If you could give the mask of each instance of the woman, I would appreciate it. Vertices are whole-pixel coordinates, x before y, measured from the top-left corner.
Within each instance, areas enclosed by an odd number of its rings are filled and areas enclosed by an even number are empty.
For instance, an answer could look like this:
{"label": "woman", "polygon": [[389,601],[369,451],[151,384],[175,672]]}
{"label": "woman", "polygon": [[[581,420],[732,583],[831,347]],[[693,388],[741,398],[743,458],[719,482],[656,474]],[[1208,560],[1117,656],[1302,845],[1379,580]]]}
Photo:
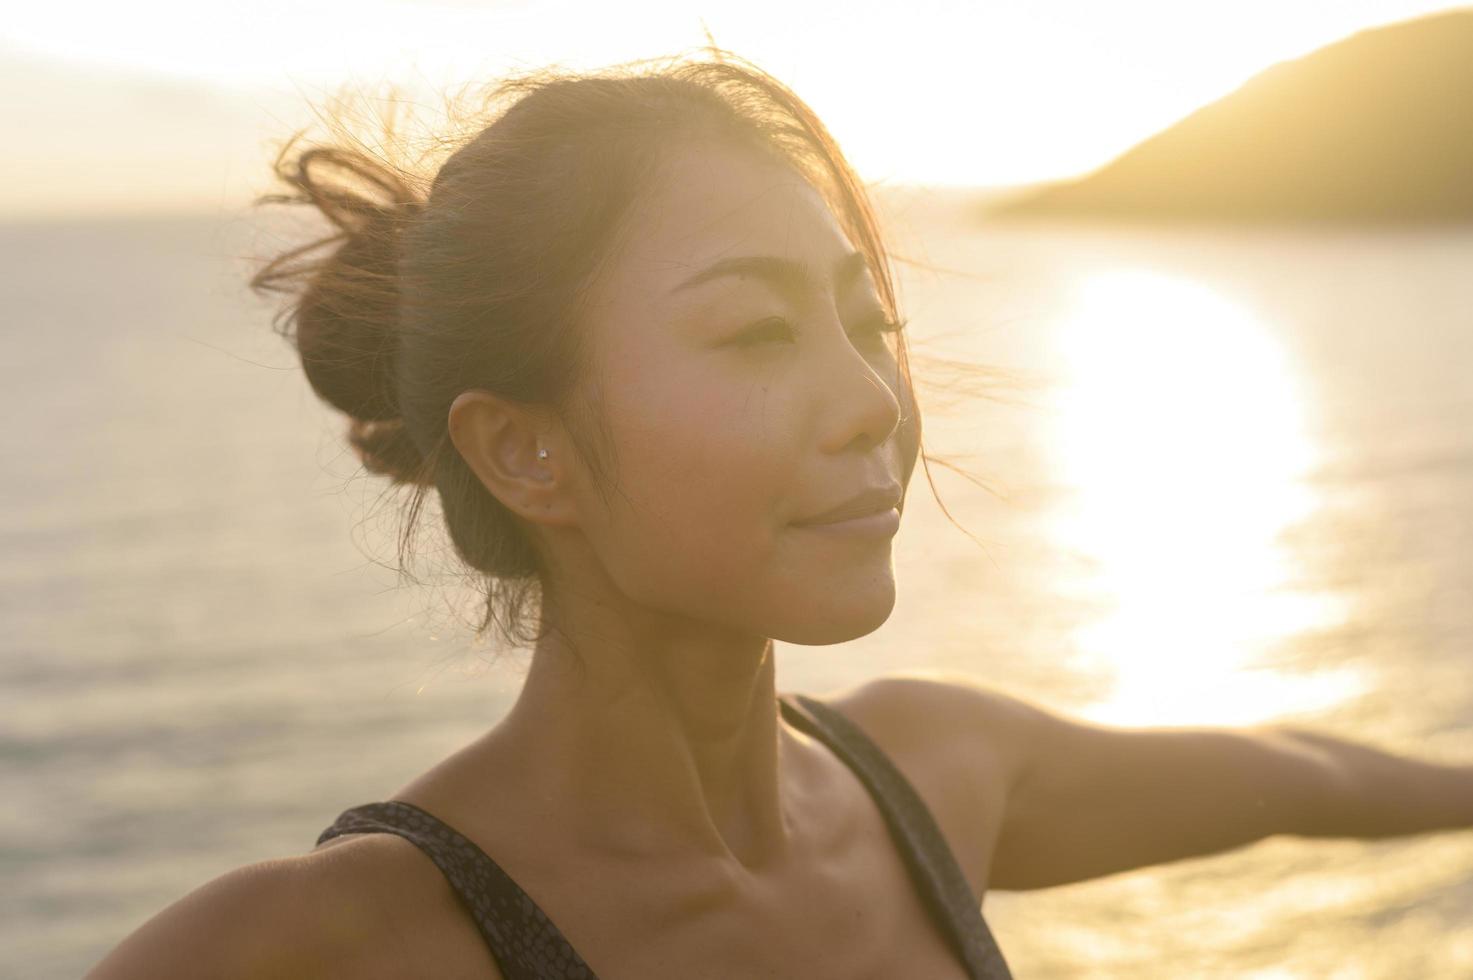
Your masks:
{"label": "woman", "polygon": [[868,634],[887,620],[895,598],[890,549],[921,440],[887,260],[862,186],[812,111],[773,79],[730,59],[650,70],[508,82],[511,108],[447,159],[423,195],[404,173],[346,146],[283,152],[276,172],[343,233],[276,259],[253,284],[297,293],[286,315],[313,389],[353,419],[349,437],[369,468],[414,488],[410,526],[428,487],[436,488],[456,551],[487,582],[486,626],[534,646],[529,674],[514,709],[485,735],[384,799],[345,811],[308,853],[238,869],[204,886],[141,927],[93,971],[96,978],[222,976],[997,978],[1009,973],[979,910],[986,889],[1034,889],[1229,848],[1274,834],[1380,836],[1467,825],[1473,810],[1469,774],[1298,731],[1122,730],[1067,720],[963,679],[876,678],[818,700],[777,695],[772,640],[828,645]]}

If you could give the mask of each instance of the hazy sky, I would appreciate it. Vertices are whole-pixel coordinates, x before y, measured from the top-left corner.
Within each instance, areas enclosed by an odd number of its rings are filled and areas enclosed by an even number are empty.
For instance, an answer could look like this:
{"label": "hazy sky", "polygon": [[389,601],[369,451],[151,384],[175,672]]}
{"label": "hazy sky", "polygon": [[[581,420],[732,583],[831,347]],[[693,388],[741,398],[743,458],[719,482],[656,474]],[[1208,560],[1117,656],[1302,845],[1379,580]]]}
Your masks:
{"label": "hazy sky", "polygon": [[372,85],[388,81],[429,88],[482,81],[503,71],[552,64],[585,67],[688,51],[704,44],[707,27],[717,42],[779,76],[814,106],[867,180],[996,186],[1085,173],[1266,67],[1367,27],[1462,5],[1432,0],[1242,0],[1211,4],[1184,0],[1059,0],[812,4],[763,0],[679,4],[662,0],[577,4],[456,0],[315,0],[68,2],[11,4],[0,24],[0,120],[6,142],[0,161],[0,216],[233,207],[265,188],[272,143],[310,118],[305,102],[346,81]]}

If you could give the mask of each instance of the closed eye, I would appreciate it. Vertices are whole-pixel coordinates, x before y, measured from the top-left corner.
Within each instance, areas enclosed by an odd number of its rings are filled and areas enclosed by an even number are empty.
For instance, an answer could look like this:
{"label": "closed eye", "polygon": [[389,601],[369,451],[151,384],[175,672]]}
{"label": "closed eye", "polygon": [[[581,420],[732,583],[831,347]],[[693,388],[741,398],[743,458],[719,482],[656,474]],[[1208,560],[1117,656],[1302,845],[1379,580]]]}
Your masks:
{"label": "closed eye", "polygon": [[851,333],[851,337],[861,338],[867,341],[872,341],[886,334],[898,334],[906,325],[906,320],[891,320],[883,313],[879,313],[867,319],[861,328]]}
{"label": "closed eye", "polygon": [[[779,317],[771,317],[761,321],[731,340],[731,345],[741,348],[751,347],[771,341],[790,342],[797,340],[792,327],[786,319]],[[871,342],[885,334],[897,334],[906,326],[907,320],[892,320],[882,312],[867,319],[861,327],[849,333],[850,338],[858,341]]]}
{"label": "closed eye", "polygon": [[795,339],[791,325],[784,318],[772,317],[762,321],[738,335],[731,341],[732,345],[743,348],[753,346],[771,340],[789,341]]}

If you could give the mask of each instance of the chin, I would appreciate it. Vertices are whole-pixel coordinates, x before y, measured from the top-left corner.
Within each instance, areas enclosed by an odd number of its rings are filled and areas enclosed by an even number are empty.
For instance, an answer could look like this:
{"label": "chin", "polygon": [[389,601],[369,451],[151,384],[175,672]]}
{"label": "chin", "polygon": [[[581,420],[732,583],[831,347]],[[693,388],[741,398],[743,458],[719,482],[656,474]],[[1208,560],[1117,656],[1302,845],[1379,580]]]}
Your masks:
{"label": "chin", "polygon": [[846,595],[829,594],[796,597],[801,604],[786,618],[782,628],[768,632],[773,639],[800,645],[829,645],[849,641],[872,633],[887,621],[896,603],[893,582],[887,582],[885,588],[851,592]]}

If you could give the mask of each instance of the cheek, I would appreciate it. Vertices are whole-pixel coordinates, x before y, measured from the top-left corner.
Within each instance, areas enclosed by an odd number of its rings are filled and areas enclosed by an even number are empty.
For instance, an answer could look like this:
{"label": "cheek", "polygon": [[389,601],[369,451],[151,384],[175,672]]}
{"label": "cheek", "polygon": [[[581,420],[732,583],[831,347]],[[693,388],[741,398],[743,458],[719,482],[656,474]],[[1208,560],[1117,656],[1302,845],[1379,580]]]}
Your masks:
{"label": "cheek", "polygon": [[[803,644],[839,643],[875,630],[890,615],[895,595],[888,545],[830,541],[787,527],[801,505],[798,492],[805,447],[803,387],[706,372],[683,377],[668,371],[658,378],[623,379],[603,408],[617,448],[618,485],[612,491],[607,519],[588,529],[589,539],[608,577],[623,596],[644,607]],[[896,432],[897,445],[913,462],[915,437]]]}
{"label": "cheek", "polygon": [[670,372],[654,377],[614,379],[607,390],[625,393],[605,402],[608,424],[617,448],[618,485],[611,499],[612,513],[597,545],[609,572],[630,597],[661,606],[672,602],[684,606],[733,597],[733,590],[749,589],[765,575],[790,508],[798,442],[791,418],[793,407],[785,403],[777,387],[745,379],[735,381],[714,371]]}

